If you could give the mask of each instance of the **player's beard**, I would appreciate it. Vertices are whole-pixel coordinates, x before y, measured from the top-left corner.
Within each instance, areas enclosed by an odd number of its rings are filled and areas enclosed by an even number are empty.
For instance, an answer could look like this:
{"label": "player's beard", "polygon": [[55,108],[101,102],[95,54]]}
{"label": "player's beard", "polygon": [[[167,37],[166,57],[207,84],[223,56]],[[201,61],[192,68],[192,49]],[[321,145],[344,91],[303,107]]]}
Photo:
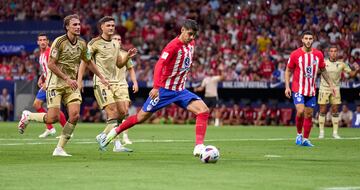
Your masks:
{"label": "player's beard", "polygon": [[307,50],[311,49],[312,45],[312,43],[303,43],[303,45]]}

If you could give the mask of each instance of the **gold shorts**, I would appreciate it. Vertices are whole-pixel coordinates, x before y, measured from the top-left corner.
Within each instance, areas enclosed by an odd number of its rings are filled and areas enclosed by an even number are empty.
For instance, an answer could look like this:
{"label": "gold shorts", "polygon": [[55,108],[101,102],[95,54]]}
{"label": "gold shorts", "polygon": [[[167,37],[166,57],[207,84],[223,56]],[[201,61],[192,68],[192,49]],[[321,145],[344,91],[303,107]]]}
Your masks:
{"label": "gold shorts", "polygon": [[112,84],[110,85],[110,89],[104,85],[100,84],[101,85],[96,85],[94,88],[94,94],[100,108],[101,109],[102,109],[106,106],[113,103],[123,101],[130,101],[128,89],[128,87],[124,87],[116,84]]}
{"label": "gold shorts", "polygon": [[333,96],[331,92],[325,91],[319,91],[318,102],[318,104],[322,105],[329,104],[341,104],[341,99],[340,90],[337,90],[336,92],[336,96]]}
{"label": "gold shorts", "polygon": [[66,87],[61,89],[49,88],[47,89],[46,94],[47,107],[50,108],[60,108],[61,104],[61,102],[65,105],[67,105],[71,103],[74,103],[81,104],[82,100],[81,94],[79,89],[76,89],[74,92],[70,87]]}

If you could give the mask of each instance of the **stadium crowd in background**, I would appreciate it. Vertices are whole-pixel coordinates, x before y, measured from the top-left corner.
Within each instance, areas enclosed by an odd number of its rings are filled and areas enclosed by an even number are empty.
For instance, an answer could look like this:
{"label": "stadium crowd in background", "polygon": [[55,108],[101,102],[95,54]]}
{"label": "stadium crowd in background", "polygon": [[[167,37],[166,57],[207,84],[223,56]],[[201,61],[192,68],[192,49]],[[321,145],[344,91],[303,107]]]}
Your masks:
{"label": "stadium crowd in background", "polygon": [[[193,72],[190,81],[201,81],[211,69],[217,74],[220,70],[226,71],[226,80],[249,81],[270,81],[274,79],[283,80],[275,71],[279,67],[284,67],[279,63],[286,63],[290,50],[300,46],[298,31],[311,30],[318,35],[314,43],[315,48],[324,49],[331,44],[337,44],[340,48],[339,56],[347,63],[360,63],[360,7],[350,1],[320,1],[316,3],[311,1],[240,1],[223,1],[213,0],[207,1],[173,2],[169,4],[167,0],[137,2],[129,1],[76,1],[72,0],[54,1],[31,1],[27,0],[20,2],[2,2],[0,13],[0,21],[13,20],[61,20],[65,15],[75,12],[79,14],[84,22],[82,23],[81,34],[88,41],[97,34],[95,21],[106,14],[115,17],[117,31],[124,40],[123,48],[137,47],[140,55],[134,62],[143,64],[136,66],[138,80],[152,80],[153,66],[165,42],[173,38],[179,30],[178,24],[185,18],[196,19],[200,24],[202,33],[197,40],[198,45],[205,48],[199,48],[195,51]],[[3,57],[0,61],[0,75],[6,79],[27,79],[35,77],[37,65],[35,61],[36,53],[29,55],[25,53],[20,56]],[[353,80],[360,80],[359,76]]]}
{"label": "stadium crowd in background", "polygon": [[[349,0],[339,2],[332,0],[315,2],[310,0],[298,1],[293,0],[287,1],[222,1],[218,0],[198,1],[176,1],[162,0],[152,1],[148,0],[140,2],[111,0],[106,2],[101,1],[75,0],[35,1],[26,0],[18,2],[0,1],[0,21],[45,20],[61,20],[66,15],[73,13],[79,14],[82,20],[81,35],[88,41],[97,35],[96,20],[106,15],[112,15],[115,19],[116,29],[123,39],[123,49],[135,47],[139,50],[139,55],[134,60],[135,68],[138,81],[152,81],[153,69],[161,50],[169,40],[175,36],[179,30],[179,24],[186,18],[196,19],[200,25],[200,34],[196,42],[198,47],[207,47],[195,49],[194,62],[188,81],[200,82],[210,73],[218,74],[222,70],[225,74],[225,80],[283,82],[285,66],[291,50],[295,49],[301,45],[298,39],[299,33],[304,30],[310,30],[317,34],[314,45],[317,49],[323,50],[334,44],[339,46],[339,58],[348,64],[360,64],[360,6]],[[0,79],[11,80],[31,80],[37,77],[39,70],[38,62],[39,52],[35,51],[31,54],[24,53],[17,55],[0,57]],[[345,74],[342,79],[349,80],[360,81],[360,75],[350,80]],[[264,122],[255,119],[259,124]],[[179,123],[184,122],[180,118]],[[89,74],[87,79],[91,79]]]}

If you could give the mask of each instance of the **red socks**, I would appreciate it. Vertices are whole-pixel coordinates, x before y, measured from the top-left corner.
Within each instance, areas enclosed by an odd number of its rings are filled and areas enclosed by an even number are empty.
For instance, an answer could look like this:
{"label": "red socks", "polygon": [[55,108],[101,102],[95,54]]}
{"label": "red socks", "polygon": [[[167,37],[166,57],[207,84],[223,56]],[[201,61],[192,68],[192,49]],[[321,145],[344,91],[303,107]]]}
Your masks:
{"label": "red socks", "polygon": [[309,118],[304,118],[304,136],[302,137],[306,138],[309,138],[310,133],[312,125],[312,119],[311,117]]}
{"label": "red socks", "polygon": [[115,131],[118,133],[116,134],[119,134],[125,130],[130,128],[137,124],[138,123],[137,116],[138,115],[133,115],[129,117],[126,120],[116,128],[115,127]]}
{"label": "red socks", "polygon": [[203,144],[204,139],[207,127],[207,123],[209,115],[208,111],[203,113],[201,113],[196,116],[196,144]]}
{"label": "red socks", "polygon": [[297,132],[298,134],[302,134],[302,129],[304,121],[304,117],[302,116],[303,117],[296,116],[295,122],[296,124]]}
{"label": "red socks", "polygon": [[[35,111],[39,112],[37,113],[46,113],[46,110],[42,107],[41,107]],[[51,124],[46,124],[46,128],[49,130],[51,130],[53,127],[53,125]]]}
{"label": "red socks", "polygon": [[60,123],[62,127],[64,127],[67,121],[65,116],[63,112],[61,110],[60,112],[59,123]]}

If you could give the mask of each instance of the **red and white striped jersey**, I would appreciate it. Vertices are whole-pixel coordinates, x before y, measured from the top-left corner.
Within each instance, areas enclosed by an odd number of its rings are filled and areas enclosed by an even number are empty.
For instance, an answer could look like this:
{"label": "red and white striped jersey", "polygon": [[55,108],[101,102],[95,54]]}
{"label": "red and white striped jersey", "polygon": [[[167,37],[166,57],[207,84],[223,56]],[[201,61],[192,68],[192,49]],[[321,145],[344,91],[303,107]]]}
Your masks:
{"label": "red and white striped jersey", "polygon": [[324,58],[322,52],[314,48],[313,47],[311,52],[307,53],[302,50],[302,48],[298,48],[298,49],[292,52],[288,61],[287,67],[293,71],[292,90],[293,92],[301,94],[305,96],[315,96],[316,79],[318,70],[325,67]]}
{"label": "red and white striped jersey", "polygon": [[48,66],[47,66],[49,58],[50,48],[51,47],[47,47],[45,51],[41,53],[39,59],[39,63],[42,69],[43,74],[42,74],[46,80],[46,78],[48,73]]}
{"label": "red and white striped jersey", "polygon": [[194,52],[194,46],[195,42],[194,40],[187,44],[185,44],[176,37],[164,48],[158,61],[156,64],[154,71],[154,88],[158,88],[160,87],[171,90],[176,91],[180,91],[185,89],[185,83],[192,64],[192,60]]}

